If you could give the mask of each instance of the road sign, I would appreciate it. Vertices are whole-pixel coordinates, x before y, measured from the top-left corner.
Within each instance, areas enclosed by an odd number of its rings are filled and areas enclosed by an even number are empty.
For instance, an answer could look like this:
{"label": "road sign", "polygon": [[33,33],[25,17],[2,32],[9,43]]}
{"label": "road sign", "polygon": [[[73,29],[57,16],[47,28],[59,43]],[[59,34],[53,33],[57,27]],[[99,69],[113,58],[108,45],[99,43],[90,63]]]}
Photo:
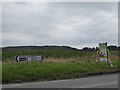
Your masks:
{"label": "road sign", "polygon": [[99,50],[98,54],[99,52],[100,61],[107,61],[108,57],[108,56],[107,43],[99,43]]}
{"label": "road sign", "polygon": [[18,55],[20,56],[15,56],[15,60],[18,62],[23,61],[29,61],[27,62],[32,61],[43,61],[43,56],[30,55]]}
{"label": "road sign", "polygon": [[108,61],[109,62],[111,66],[113,66],[112,63],[109,58],[109,50],[107,48],[107,42],[105,43],[99,43],[98,52],[97,50],[98,55],[99,55],[97,60],[95,61]]}

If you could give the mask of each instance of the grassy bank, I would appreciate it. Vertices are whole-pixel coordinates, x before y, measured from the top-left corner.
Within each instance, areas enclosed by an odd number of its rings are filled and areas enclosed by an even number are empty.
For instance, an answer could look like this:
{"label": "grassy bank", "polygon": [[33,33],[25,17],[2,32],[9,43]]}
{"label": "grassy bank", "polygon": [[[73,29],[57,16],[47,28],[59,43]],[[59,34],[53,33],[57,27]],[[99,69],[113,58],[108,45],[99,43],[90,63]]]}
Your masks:
{"label": "grassy bank", "polygon": [[[82,61],[80,60],[84,61],[88,60],[92,60],[94,61],[97,57],[97,53],[95,52],[85,52],[74,50],[43,50],[39,51],[40,50],[36,51],[12,51],[2,52],[2,62],[8,63],[6,62],[12,62],[10,61],[14,62],[16,54],[17,55],[42,55],[46,58],[44,59],[49,59],[51,58],[55,60],[59,59],[63,60],[61,59],[68,59],[72,58],[74,60],[78,60]],[[111,51],[110,54],[110,58],[113,60],[117,60],[118,56],[118,51]]]}
{"label": "grassy bank", "polygon": [[118,71],[118,63],[117,61],[113,61],[113,65],[115,66],[111,67],[110,66],[108,63],[104,62],[100,63],[84,62],[77,62],[61,63],[45,62],[31,62],[27,63],[11,64],[4,64],[2,68],[3,69],[2,72],[3,76],[2,79],[2,83],[13,83],[20,82],[37,81],[42,81],[55,80],[64,79],[75,78],[82,77],[93,74],[94,76],[94,74],[98,74],[105,73],[114,72]]}
{"label": "grassy bank", "polygon": [[[110,59],[111,59],[113,63],[113,67],[110,66],[109,63],[104,62],[96,63],[95,62],[97,56],[96,52],[82,52],[74,50],[46,50],[44,51],[20,51],[2,52],[2,83],[12,83],[21,82],[36,81],[40,81],[57,80],[62,79],[77,78],[86,76],[91,75],[106,73],[114,72],[119,71],[118,66],[120,66],[118,62],[118,51],[110,52]],[[25,62],[15,63],[14,60],[14,56],[16,56],[17,55],[41,55],[45,56],[44,61],[42,62],[28,62],[30,63]]]}

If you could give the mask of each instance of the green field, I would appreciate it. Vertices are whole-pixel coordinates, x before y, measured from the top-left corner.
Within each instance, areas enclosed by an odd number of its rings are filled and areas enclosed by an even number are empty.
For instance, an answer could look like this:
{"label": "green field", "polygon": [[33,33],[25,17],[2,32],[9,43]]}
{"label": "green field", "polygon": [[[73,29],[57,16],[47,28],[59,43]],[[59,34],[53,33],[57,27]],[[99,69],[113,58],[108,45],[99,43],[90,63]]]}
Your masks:
{"label": "green field", "polygon": [[[120,66],[118,62],[118,51],[110,52],[110,59],[112,60],[113,66],[112,68],[109,64],[110,63],[104,62],[95,63],[97,56],[96,52],[83,52],[72,50],[49,50],[47,51],[25,51],[7,52],[3,52],[2,57],[3,64],[2,69],[2,75],[3,75],[2,79],[2,83],[12,83],[21,82],[36,81],[40,81],[57,80],[62,79],[77,78],[92,75],[107,73],[116,72],[120,71],[120,69],[117,67]],[[14,56],[16,55],[44,55],[45,58],[43,62],[28,62],[30,63],[25,62],[15,63],[14,60]]]}
{"label": "green field", "polygon": [[2,52],[2,55],[3,61],[10,59],[8,60],[13,60],[14,56],[17,55],[42,55],[46,57],[47,58],[51,58],[49,57],[54,58],[64,58],[75,57],[79,57],[89,55],[93,55],[93,53],[96,54],[95,52],[90,53],[92,52],[89,52],[85,53],[87,52],[82,52],[75,50],[42,50],[44,51],[40,50],[42,51],[16,51]]}

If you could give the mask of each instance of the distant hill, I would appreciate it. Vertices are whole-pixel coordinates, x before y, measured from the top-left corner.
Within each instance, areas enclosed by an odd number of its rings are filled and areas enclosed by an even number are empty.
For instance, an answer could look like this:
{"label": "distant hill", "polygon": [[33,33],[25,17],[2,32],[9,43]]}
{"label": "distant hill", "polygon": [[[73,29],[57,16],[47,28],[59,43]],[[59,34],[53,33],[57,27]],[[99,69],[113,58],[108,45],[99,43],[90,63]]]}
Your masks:
{"label": "distant hill", "polygon": [[15,46],[11,47],[6,47],[2,48],[2,51],[23,51],[36,50],[79,50],[77,49],[72,47],[66,46]]}
{"label": "distant hill", "polygon": [[[79,49],[68,46],[13,46],[11,47],[4,47],[3,46],[2,51],[25,51],[38,50],[72,50],[85,51],[96,51],[97,50],[97,46],[96,49],[94,46],[93,48],[87,47],[82,48],[84,49]],[[108,46],[107,48],[111,51],[119,51],[120,49],[120,45],[119,47],[115,46]]]}

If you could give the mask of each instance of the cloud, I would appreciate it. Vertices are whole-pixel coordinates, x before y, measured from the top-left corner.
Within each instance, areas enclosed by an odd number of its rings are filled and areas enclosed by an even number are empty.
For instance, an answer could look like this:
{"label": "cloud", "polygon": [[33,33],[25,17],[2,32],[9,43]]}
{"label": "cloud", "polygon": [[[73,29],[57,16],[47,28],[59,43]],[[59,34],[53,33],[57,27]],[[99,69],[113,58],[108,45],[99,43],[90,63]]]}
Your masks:
{"label": "cloud", "polygon": [[[103,3],[98,2],[94,3],[95,2],[86,3],[80,2],[74,3],[76,2],[40,2],[32,3],[34,2],[28,3],[30,2],[22,3],[10,3],[6,2],[8,3],[3,3],[3,13],[2,11],[3,17],[3,23],[2,21],[3,27],[3,46],[18,45],[49,45],[53,44],[60,45],[68,45],[80,48],[80,47],[87,46],[94,46],[100,42],[106,42],[106,41],[110,44],[117,44],[118,40],[117,39],[118,30],[117,25],[117,19],[118,21],[117,14],[117,3],[109,3],[101,2]],[[15,37],[19,37],[20,38],[15,38]]]}

